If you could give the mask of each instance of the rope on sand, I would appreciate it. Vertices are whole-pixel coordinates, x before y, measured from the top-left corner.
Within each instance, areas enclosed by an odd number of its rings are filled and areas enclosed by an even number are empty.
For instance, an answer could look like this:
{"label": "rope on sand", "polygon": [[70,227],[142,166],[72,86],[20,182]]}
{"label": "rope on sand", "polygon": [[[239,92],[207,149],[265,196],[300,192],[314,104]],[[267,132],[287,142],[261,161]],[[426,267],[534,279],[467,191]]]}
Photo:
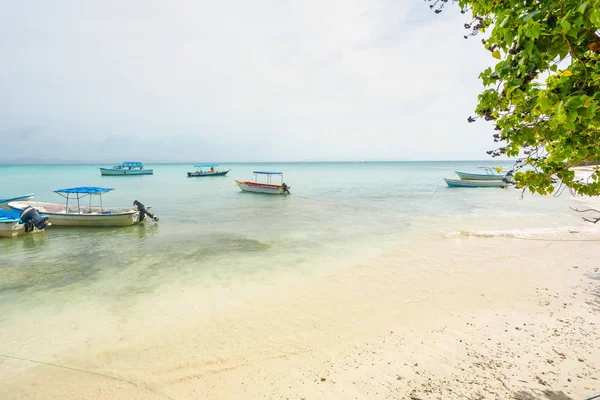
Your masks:
{"label": "rope on sand", "polygon": [[138,388],[149,391],[170,400],[174,400],[174,399],[152,388],[145,385],[136,383],[132,381],[127,380],[97,372],[90,371],[66,366],[51,363],[13,356],[2,354],[0,354],[0,358],[1,357],[18,360],[60,368],[75,371],[99,376],[110,379],[129,384]]}

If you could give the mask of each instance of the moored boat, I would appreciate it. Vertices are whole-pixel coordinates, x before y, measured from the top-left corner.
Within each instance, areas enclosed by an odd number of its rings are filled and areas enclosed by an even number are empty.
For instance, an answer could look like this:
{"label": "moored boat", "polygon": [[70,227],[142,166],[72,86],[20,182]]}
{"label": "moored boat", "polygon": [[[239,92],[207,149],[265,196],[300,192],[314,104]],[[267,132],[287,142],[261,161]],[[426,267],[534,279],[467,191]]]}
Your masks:
{"label": "moored boat", "polygon": [[488,167],[478,167],[484,171],[484,173],[472,173],[460,171],[454,171],[459,176],[461,180],[471,180],[500,181],[506,176],[497,172],[496,169]]}
{"label": "moored boat", "polygon": [[501,187],[501,188],[505,187],[509,184],[501,180],[500,181],[492,180],[464,180],[452,179],[444,178],[444,180],[449,187],[468,187],[472,188],[493,187]]}
{"label": "moored boat", "polygon": [[[255,175],[255,182],[248,181],[244,181],[236,180],[236,183],[242,191],[258,193],[269,194],[290,194],[289,190],[291,187],[287,186],[283,181],[283,172],[261,171],[252,171]],[[280,176],[281,180],[281,184],[279,185],[271,184],[272,176]],[[267,183],[258,183],[258,175],[266,176]]]}
{"label": "moored boat", "polygon": [[214,168],[218,167],[218,164],[195,164],[194,167],[198,169],[194,172],[187,172],[187,177],[199,177],[220,176],[225,176],[231,169],[217,170]]}
{"label": "moored boat", "polygon": [[34,196],[36,194],[31,193],[27,194],[10,198],[0,198],[0,209],[6,210],[10,210],[8,206],[9,201],[10,202],[17,201],[24,201],[31,200]]}
{"label": "moored boat", "polygon": [[[90,187],[77,187],[58,190],[54,191],[66,199],[66,204],[25,201],[8,203],[11,210],[20,211],[30,206],[49,217],[53,225],[60,226],[115,227],[129,226],[144,221],[148,216],[156,222],[159,218],[149,212],[150,207],[147,207],[135,200],[132,208],[105,208],[102,203],[102,195],[114,189],[112,188]],[[99,205],[92,205],[92,196],[97,196],[99,200]],[[81,200],[89,195],[89,202],[87,206],[81,204]]]}
{"label": "moored boat", "polygon": [[50,224],[47,220],[48,217],[44,215],[39,215],[35,209],[29,207],[20,212],[0,210],[0,237],[14,237],[32,233],[42,232]]}
{"label": "moored boat", "polygon": [[143,162],[123,162],[123,163],[116,165],[111,168],[100,168],[101,174],[103,176],[121,176],[144,175],[153,175],[153,169],[145,169]]}

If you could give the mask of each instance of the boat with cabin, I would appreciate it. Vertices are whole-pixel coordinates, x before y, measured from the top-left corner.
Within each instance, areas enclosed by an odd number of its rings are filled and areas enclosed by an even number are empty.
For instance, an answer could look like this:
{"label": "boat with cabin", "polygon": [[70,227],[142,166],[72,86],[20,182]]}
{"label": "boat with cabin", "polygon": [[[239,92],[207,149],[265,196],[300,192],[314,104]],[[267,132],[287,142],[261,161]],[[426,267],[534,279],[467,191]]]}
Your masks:
{"label": "boat with cabin", "polygon": [[[283,181],[283,172],[265,171],[253,171],[255,178],[255,182],[236,180],[236,183],[241,190],[247,192],[270,194],[290,194],[289,190],[291,187],[287,186]],[[280,176],[280,185],[272,184],[272,176]],[[258,176],[265,176],[267,183],[258,183]]]}
{"label": "boat with cabin", "polygon": [[29,207],[20,212],[10,211],[0,209],[0,237],[14,237],[32,233],[38,233],[44,231],[46,227],[51,225],[47,220],[48,216],[39,214],[34,208]]}
{"label": "boat with cabin", "polygon": [[100,168],[101,176],[121,176],[144,175],[153,175],[153,169],[145,169],[143,162],[123,162],[123,163],[115,165],[111,168]]}
{"label": "boat with cabin", "polygon": [[[115,189],[98,187],[77,187],[54,190],[66,200],[66,204],[26,201],[10,202],[9,207],[14,211],[21,211],[28,207],[33,207],[39,212],[47,215],[54,226],[104,227],[117,227],[130,226],[142,222],[148,217],[156,222],[160,219],[149,212],[150,208],[135,200],[132,208],[107,208],[103,206],[102,195]],[[81,200],[90,197],[87,205],[82,204]],[[92,198],[97,198],[100,204],[93,204]]]}
{"label": "boat with cabin", "polygon": [[198,169],[194,172],[187,172],[187,177],[200,177],[221,176],[225,176],[231,169],[217,170],[214,168],[218,167],[218,164],[195,164],[194,168]]}
{"label": "boat with cabin", "polygon": [[477,167],[482,170],[482,173],[472,173],[460,171],[454,171],[459,176],[461,180],[472,180],[495,181],[501,181],[505,176],[505,174],[500,174],[497,169],[489,167]]}
{"label": "boat with cabin", "polygon": [[5,210],[10,210],[8,206],[9,201],[10,202],[17,201],[26,201],[30,200],[34,197],[35,193],[29,193],[31,194],[27,194],[14,197],[10,198],[0,198],[0,209]]}

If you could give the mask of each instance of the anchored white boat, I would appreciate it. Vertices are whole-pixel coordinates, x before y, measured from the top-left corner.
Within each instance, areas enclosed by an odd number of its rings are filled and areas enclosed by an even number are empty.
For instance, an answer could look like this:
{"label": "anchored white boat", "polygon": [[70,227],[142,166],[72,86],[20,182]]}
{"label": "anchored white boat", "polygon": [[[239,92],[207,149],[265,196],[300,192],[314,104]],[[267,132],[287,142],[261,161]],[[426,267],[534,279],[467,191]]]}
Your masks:
{"label": "anchored white boat", "polygon": [[[148,216],[156,222],[159,218],[149,212],[150,207],[146,207],[136,200],[132,208],[105,208],[102,204],[102,194],[109,192],[114,188],[86,187],[77,187],[57,190],[54,192],[66,198],[66,205],[52,203],[25,201],[8,203],[11,209],[17,211],[22,210],[29,206],[48,216],[53,225],[60,226],[115,227],[129,226],[144,221]],[[92,196],[98,196],[100,205],[92,205]],[[89,202],[87,206],[81,204],[81,200],[89,195]],[[77,204],[73,204],[76,200]]]}
{"label": "anchored white boat", "polygon": [[188,172],[187,175],[189,177],[200,177],[221,176],[225,176],[231,169],[217,170],[214,168],[219,166],[216,164],[195,164],[194,167],[198,169],[194,172]]}
{"label": "anchored white boat", "polygon": [[153,175],[153,169],[144,169],[144,164],[141,162],[123,162],[123,163],[113,166],[113,168],[100,168],[101,174],[103,176],[120,176],[143,175]]}
{"label": "anchored white boat", "polygon": [[492,187],[505,187],[509,184],[503,181],[489,180],[462,180],[443,178],[449,187],[469,187],[473,188]]}
{"label": "anchored white boat", "polygon": [[506,175],[498,173],[496,169],[489,167],[479,167],[479,169],[483,169],[484,173],[473,173],[458,171],[454,172],[459,176],[461,180],[470,180],[501,181]]}
{"label": "anchored white boat", "polygon": [[[283,181],[283,172],[263,171],[253,171],[255,178],[254,182],[249,181],[245,181],[235,180],[238,186],[242,191],[258,193],[269,194],[290,194],[289,190],[291,187],[287,186]],[[271,183],[271,179],[273,175],[280,176],[281,180],[281,185],[275,185]],[[258,175],[262,175],[266,176],[267,183],[258,183]]]}
{"label": "anchored white boat", "polygon": [[40,216],[35,209],[30,207],[20,213],[14,211],[0,210],[0,237],[14,237],[32,233],[38,233],[43,231],[50,223],[46,221],[47,216]]}
{"label": "anchored white boat", "polygon": [[10,210],[10,207],[9,209],[8,204],[9,202],[18,201],[24,201],[31,200],[34,196],[33,192],[32,194],[27,194],[10,198],[0,198],[0,209],[6,210]]}

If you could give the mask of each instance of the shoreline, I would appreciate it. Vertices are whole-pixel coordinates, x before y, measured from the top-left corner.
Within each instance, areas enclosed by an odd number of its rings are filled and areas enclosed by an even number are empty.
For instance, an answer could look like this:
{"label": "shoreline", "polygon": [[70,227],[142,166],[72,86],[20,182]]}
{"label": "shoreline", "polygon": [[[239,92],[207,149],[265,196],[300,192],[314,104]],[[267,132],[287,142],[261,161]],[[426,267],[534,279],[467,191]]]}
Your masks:
{"label": "shoreline", "polygon": [[[563,235],[567,241],[519,240],[503,237],[456,237],[421,243],[406,243],[399,248],[334,270],[318,279],[302,281],[277,292],[220,305],[226,298],[214,293],[212,309],[201,309],[195,294],[183,303],[183,294],[164,292],[160,305],[168,312],[186,304],[191,307],[160,326],[147,325],[143,331],[138,330],[153,315],[140,306],[137,324],[138,332],[124,330],[117,336],[76,345],[46,361],[121,378],[140,384],[174,399],[201,398],[368,398],[421,399],[436,398],[527,399],[544,398],[543,391],[552,391],[561,400],[587,398],[600,393],[600,350],[598,346],[600,318],[600,273],[594,263],[597,244],[589,240],[600,240],[599,235]],[[1,398],[166,398],[157,393],[100,376],[15,360],[0,359]],[[3,355],[10,350],[0,345]]]}

